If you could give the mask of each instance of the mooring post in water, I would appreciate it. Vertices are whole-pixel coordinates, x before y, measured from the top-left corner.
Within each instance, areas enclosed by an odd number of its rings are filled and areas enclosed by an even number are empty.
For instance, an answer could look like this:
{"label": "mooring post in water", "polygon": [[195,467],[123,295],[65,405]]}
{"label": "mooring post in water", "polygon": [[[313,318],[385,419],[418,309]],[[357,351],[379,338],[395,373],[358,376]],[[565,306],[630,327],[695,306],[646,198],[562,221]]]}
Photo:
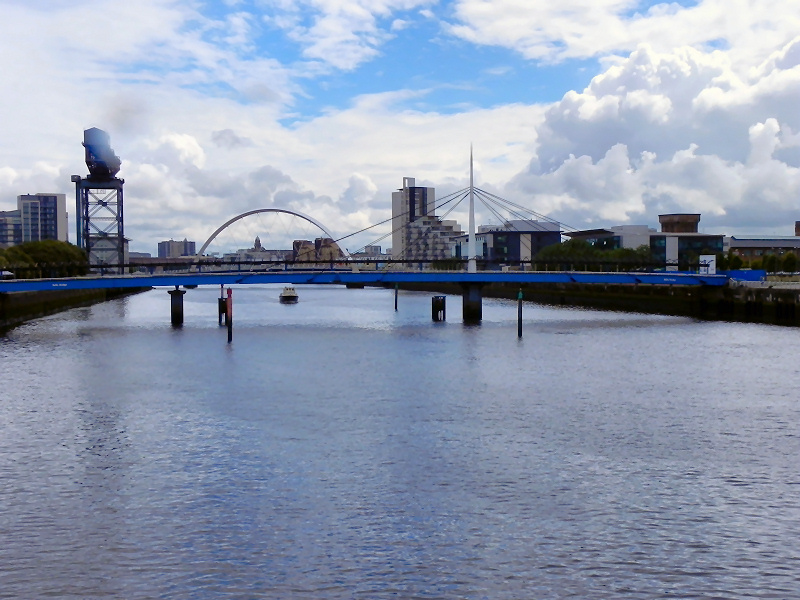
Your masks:
{"label": "mooring post in water", "polygon": [[228,288],[227,292],[226,307],[226,315],[227,335],[227,339],[228,343],[232,343],[232,329],[233,325],[232,320],[233,302],[232,293],[232,289]]}
{"label": "mooring post in water", "polygon": [[446,321],[446,296],[432,296],[432,320],[436,322],[442,321]]}
{"label": "mooring post in water", "polygon": [[221,326],[223,323],[223,318],[227,311],[227,304],[226,300],[224,296],[224,284],[220,284],[220,296],[218,299],[218,324]]}
{"label": "mooring post in water", "polygon": [[523,297],[523,293],[521,287],[518,294],[518,338],[522,338],[522,315]]}
{"label": "mooring post in water", "polygon": [[476,284],[470,283],[463,286],[462,305],[463,321],[467,324],[480,324],[482,317],[482,295],[481,284]]}
{"label": "mooring post in water", "polygon": [[394,297],[394,310],[397,311],[398,309],[398,294],[399,284],[397,283],[395,284]]}
{"label": "mooring post in water", "polygon": [[181,289],[176,285],[174,290],[169,290],[168,292],[171,298],[171,323],[173,327],[181,327],[184,320],[183,301],[183,297],[187,291]]}

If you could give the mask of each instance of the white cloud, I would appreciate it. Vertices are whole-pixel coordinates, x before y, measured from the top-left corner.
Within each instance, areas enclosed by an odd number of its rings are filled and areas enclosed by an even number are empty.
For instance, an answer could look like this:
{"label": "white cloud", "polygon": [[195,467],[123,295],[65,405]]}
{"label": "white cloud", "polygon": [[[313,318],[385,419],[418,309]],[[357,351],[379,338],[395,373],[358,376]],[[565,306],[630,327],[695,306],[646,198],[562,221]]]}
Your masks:
{"label": "white cloud", "polygon": [[793,54],[797,41],[793,41],[751,72],[751,79],[736,76],[726,54],[685,48],[672,53],[658,53],[644,45],[600,75],[581,93],[571,92],[550,107],[539,131],[538,153],[527,168],[510,182],[508,194],[532,194],[534,204],[542,203],[541,212],[551,212],[570,224],[657,223],[657,215],[666,212],[702,212],[704,225],[723,231],[758,232],[771,225],[773,233],[790,233],[790,226],[800,215],[800,162],[796,153],[800,115],[796,107],[800,82],[800,70],[791,61],[775,59]]}
{"label": "white cloud", "polygon": [[409,26],[409,21],[401,19],[395,19],[392,23],[390,27],[391,31],[401,31]]}
{"label": "white cloud", "polygon": [[[408,20],[391,18],[392,14],[399,11],[407,11],[432,4],[436,0],[351,0],[344,2],[340,0],[299,0],[295,3],[282,0],[273,0],[268,4],[279,13],[265,15],[265,21],[286,31],[289,37],[303,46],[303,57],[325,63],[342,70],[351,70],[377,55],[381,46],[391,37],[393,31],[398,31],[408,27]],[[385,25],[380,21],[387,19],[389,23]]]}
{"label": "white cloud", "polygon": [[190,166],[200,168],[204,166],[206,158],[203,149],[194,137],[188,134],[174,133],[170,133],[161,136],[158,140],[154,149],[153,156],[156,162],[171,167],[175,167]]}
{"label": "white cloud", "polygon": [[756,3],[743,0],[700,0],[695,6],[683,7],[675,3],[662,3],[653,6],[643,13],[637,10],[639,3],[635,0],[566,0],[555,3],[531,2],[527,0],[457,0],[453,9],[454,18],[448,29],[452,34],[474,43],[510,48],[530,59],[549,61],[600,56],[632,50],[644,40],[658,51],[665,52],[686,45],[698,48],[729,46],[737,64],[751,64],[759,62],[778,44],[783,45],[795,36],[800,28],[800,14],[791,0],[764,0]]}
{"label": "white cloud", "polygon": [[353,208],[357,208],[365,206],[374,201],[378,191],[378,187],[369,177],[359,173],[354,173],[349,179],[347,188],[339,195],[339,202],[342,207]]}

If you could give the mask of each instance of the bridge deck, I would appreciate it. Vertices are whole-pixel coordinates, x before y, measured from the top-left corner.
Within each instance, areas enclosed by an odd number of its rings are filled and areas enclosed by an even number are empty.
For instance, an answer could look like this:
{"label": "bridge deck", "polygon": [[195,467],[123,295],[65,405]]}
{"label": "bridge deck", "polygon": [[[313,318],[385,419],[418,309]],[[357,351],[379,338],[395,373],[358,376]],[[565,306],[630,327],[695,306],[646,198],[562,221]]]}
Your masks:
{"label": "bridge deck", "polygon": [[539,283],[632,284],[662,285],[719,286],[725,285],[729,279],[724,275],[703,275],[671,272],[649,273],[640,272],[620,273],[585,272],[519,272],[485,271],[474,273],[459,271],[433,271],[427,272],[393,271],[291,270],[263,272],[226,272],[204,273],[111,275],[56,279],[10,280],[0,281],[0,293],[9,292],[59,290],[215,285],[280,284],[348,284],[442,283],[473,284],[505,283],[514,284]]}

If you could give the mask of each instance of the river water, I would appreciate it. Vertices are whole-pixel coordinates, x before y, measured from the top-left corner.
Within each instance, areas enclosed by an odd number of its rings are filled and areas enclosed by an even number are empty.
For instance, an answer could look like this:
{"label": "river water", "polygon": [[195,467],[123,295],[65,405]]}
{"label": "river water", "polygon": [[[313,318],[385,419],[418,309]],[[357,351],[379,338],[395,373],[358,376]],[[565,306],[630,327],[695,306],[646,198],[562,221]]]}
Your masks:
{"label": "river water", "polygon": [[158,290],[29,322],[0,338],[0,598],[800,598],[800,376],[797,329],[525,305],[524,338],[517,339],[516,302],[484,300],[484,323],[468,327],[460,321],[460,297],[447,296],[447,322],[431,323],[429,294],[401,293],[396,313],[393,290],[301,287],[297,306],[278,304],[278,286],[236,288],[233,344],[216,322],[216,289],[189,290],[185,326],[171,329],[167,291]]}

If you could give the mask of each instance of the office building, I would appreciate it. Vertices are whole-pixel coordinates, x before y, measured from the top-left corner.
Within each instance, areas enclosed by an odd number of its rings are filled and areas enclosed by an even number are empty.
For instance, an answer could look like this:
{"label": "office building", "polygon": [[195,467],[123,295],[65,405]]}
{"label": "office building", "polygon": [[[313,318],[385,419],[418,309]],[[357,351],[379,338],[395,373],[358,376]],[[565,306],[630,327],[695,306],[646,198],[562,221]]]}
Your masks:
{"label": "office building", "polygon": [[772,255],[780,258],[789,253],[793,253],[800,258],[800,221],[795,221],[794,236],[769,236],[739,235],[724,238],[724,253],[740,257],[745,264],[762,259],[766,256]]}
{"label": "office building", "polygon": [[[487,266],[495,267],[529,263],[541,249],[547,246],[560,243],[561,239],[560,223],[534,220],[511,220],[506,222],[501,226],[479,226],[476,236],[476,258],[488,262]],[[467,257],[468,251],[469,235],[462,235],[457,238],[454,250],[454,256],[458,258]]]}
{"label": "office building", "polygon": [[701,255],[715,255],[723,252],[723,234],[706,234],[697,232],[700,214],[667,214],[658,216],[662,228],[660,232],[642,225],[629,225],[564,233],[569,237],[586,241],[599,249],[608,250],[620,248],[637,248],[643,245],[649,246],[652,260],[657,264],[663,264],[667,270],[677,270],[697,261]]}

